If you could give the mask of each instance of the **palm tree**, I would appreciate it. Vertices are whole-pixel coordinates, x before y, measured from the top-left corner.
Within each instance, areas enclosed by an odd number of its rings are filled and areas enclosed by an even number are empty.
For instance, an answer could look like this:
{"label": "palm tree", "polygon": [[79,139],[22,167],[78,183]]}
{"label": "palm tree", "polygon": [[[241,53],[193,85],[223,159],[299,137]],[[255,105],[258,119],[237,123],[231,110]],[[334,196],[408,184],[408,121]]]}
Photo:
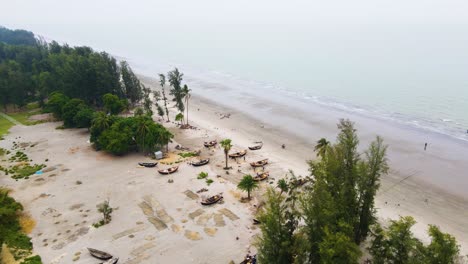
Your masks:
{"label": "palm tree", "polygon": [[277,186],[280,190],[281,191],[280,194],[284,193],[282,192],[287,192],[288,188],[288,184],[285,179],[280,179],[279,181],[278,179]]}
{"label": "palm tree", "polygon": [[250,175],[245,175],[239,183],[237,187],[241,190],[243,191],[247,191],[248,193],[248,197],[249,201],[251,199],[250,195],[251,191],[257,188],[258,188],[258,182],[254,180],[254,178]]}
{"label": "palm tree", "polygon": [[185,116],[181,113],[178,113],[175,118],[175,121],[183,121],[184,117]]}
{"label": "palm tree", "polygon": [[165,89],[164,87],[166,82],[165,75],[163,74],[159,74],[160,80],[160,85],[162,89],[162,98],[164,102],[165,109],[167,117],[167,122],[169,122],[169,112],[167,106],[167,98],[165,94]]}
{"label": "palm tree", "polygon": [[188,102],[191,97],[191,93],[190,95],[191,89],[190,90],[186,84],[185,84],[182,90],[183,95],[185,100],[186,112],[187,112],[186,117],[186,124],[189,125],[188,112],[189,112],[188,103]]}
{"label": "palm tree", "polygon": [[170,90],[170,94],[174,96],[173,102],[174,100],[176,103],[176,107],[178,108],[179,112],[183,113],[185,109],[185,107],[183,101],[183,91],[181,85],[182,80],[183,78],[183,74],[179,72],[180,71],[176,68],[172,71],[168,72],[168,80],[173,89]]}
{"label": "palm tree", "polygon": [[221,141],[220,144],[223,148],[224,149],[225,157],[226,164],[225,169],[228,169],[228,154],[232,146],[231,142],[232,143],[231,139],[225,139]]}
{"label": "palm tree", "polygon": [[325,139],[326,138],[322,138],[317,141],[317,144],[313,150],[317,152],[317,156],[319,156],[323,158],[325,155],[327,150],[330,146],[330,142]]}

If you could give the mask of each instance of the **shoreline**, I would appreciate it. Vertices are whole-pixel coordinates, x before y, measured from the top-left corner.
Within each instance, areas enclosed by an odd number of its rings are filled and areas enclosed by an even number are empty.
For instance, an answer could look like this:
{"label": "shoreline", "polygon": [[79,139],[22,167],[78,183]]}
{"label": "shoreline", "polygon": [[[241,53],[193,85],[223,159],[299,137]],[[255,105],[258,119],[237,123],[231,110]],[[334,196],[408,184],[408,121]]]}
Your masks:
{"label": "shoreline", "polygon": [[[443,179],[429,180],[425,176],[435,177],[446,170],[459,176],[456,180],[463,179],[463,172],[468,163],[466,154],[450,159],[454,153],[463,153],[464,146],[455,147],[455,152],[446,151],[455,143],[445,138],[437,138],[437,142],[442,142],[441,147],[430,144],[427,151],[417,148],[425,146],[422,140],[421,146],[407,139],[398,139],[397,131],[404,130],[400,127],[392,128],[390,124],[382,124],[377,120],[368,120],[361,124],[363,118],[344,113],[325,113],[315,120],[305,119],[306,125],[293,123],[303,117],[302,112],[288,120],[277,113],[295,115],[282,105],[269,104],[266,100],[255,98],[260,111],[253,111],[249,100],[254,100],[245,94],[238,96],[243,98],[241,102],[245,107],[241,110],[232,106],[237,98],[220,93],[211,100],[197,94],[192,95],[190,103],[189,121],[202,128],[208,133],[215,133],[218,138],[228,137],[233,140],[234,145],[246,147],[259,140],[264,141],[264,148],[256,153],[261,153],[263,158],[270,158],[278,168],[273,178],[283,177],[289,168],[299,175],[309,175],[306,160],[316,159],[313,148],[317,140],[324,136],[329,140],[334,141],[337,132],[336,125],[338,118],[327,120],[331,115],[337,117],[342,114],[344,118],[350,118],[356,125],[361,142],[360,151],[367,147],[369,142],[374,139],[375,134],[371,128],[375,126],[377,131],[389,129],[387,133],[380,134],[389,146],[388,153],[390,172],[381,179],[381,186],[376,198],[376,206],[379,218],[384,221],[402,216],[412,215],[418,223],[412,228],[416,235],[426,243],[429,239],[427,233],[428,223],[440,226],[443,231],[454,235],[461,246],[461,253],[468,252],[468,240],[465,236],[468,232],[468,200],[463,183],[455,183],[456,192],[446,186],[454,183],[452,182],[441,186],[436,183]],[[276,114],[277,122],[283,122],[282,126],[275,125],[269,118],[268,110]],[[403,135],[413,139],[417,138],[421,132],[408,130]],[[143,82],[149,83],[151,87],[159,89],[159,85],[151,78],[144,77]],[[230,118],[221,119],[217,113],[231,113]],[[301,131],[305,134],[293,133],[301,129],[307,129],[313,126],[310,130]],[[285,151],[280,148],[283,143],[287,145]],[[395,133],[393,137],[388,134]],[[228,92],[231,96],[233,91]]]}

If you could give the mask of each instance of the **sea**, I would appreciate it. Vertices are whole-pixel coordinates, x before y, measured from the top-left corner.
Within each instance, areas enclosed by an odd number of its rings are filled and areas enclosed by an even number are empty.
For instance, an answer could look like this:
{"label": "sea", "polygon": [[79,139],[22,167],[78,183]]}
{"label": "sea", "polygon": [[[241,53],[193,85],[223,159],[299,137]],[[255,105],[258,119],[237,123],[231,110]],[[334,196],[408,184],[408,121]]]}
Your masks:
{"label": "sea", "polygon": [[138,71],[153,77],[177,67],[185,74],[185,80],[195,94],[212,97],[204,88],[215,87],[219,90],[233,91],[265,97],[282,96],[330,109],[354,113],[373,118],[389,121],[420,130],[433,132],[459,140],[468,141],[468,48],[468,28],[459,28],[451,26],[435,27],[424,25],[400,26],[344,26],[326,29],[314,27],[244,27],[241,31],[237,26],[226,27],[221,30],[217,27],[206,27],[196,33],[169,35],[160,43],[152,42],[151,52],[129,60]]}
{"label": "sea", "polygon": [[454,0],[375,1],[367,0],[345,1],[280,1],[260,0],[218,1],[214,0],[194,1],[161,1],[139,0],[134,3],[107,0],[97,1],[85,0],[75,3],[57,0],[48,0],[44,2],[30,1],[25,9],[20,2],[12,1],[5,3],[1,22],[5,27],[30,30],[46,38],[73,45],[87,45],[126,59],[140,72],[153,77],[177,67],[185,74],[185,80],[195,94],[207,95],[202,87],[215,86],[227,91],[255,92],[263,97],[284,96],[319,106],[390,121],[414,128],[437,133],[468,142],[468,21],[466,1]]}

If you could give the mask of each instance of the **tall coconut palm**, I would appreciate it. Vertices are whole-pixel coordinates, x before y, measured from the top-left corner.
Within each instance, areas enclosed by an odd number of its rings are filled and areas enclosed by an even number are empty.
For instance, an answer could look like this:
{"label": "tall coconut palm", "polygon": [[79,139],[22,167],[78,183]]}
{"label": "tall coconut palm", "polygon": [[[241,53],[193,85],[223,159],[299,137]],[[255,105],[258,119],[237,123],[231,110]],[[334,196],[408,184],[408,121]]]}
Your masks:
{"label": "tall coconut palm", "polygon": [[167,105],[167,98],[165,92],[165,88],[164,88],[166,81],[165,75],[163,74],[159,74],[160,80],[160,85],[162,89],[162,98],[164,102],[165,110],[167,118],[167,122],[169,122],[169,113]]}
{"label": "tall coconut palm", "polygon": [[225,155],[225,160],[226,164],[225,169],[228,169],[228,156],[229,152],[232,147],[232,143],[231,139],[225,139],[220,142],[220,145],[223,147]]}
{"label": "tall coconut palm", "polygon": [[327,151],[327,150],[330,146],[330,142],[325,139],[326,138],[322,138],[317,141],[317,144],[313,150],[317,152],[317,156],[324,157]]}
{"label": "tall coconut palm", "polygon": [[189,120],[188,116],[189,108],[188,106],[189,100],[191,97],[191,93],[190,95],[191,89],[190,90],[186,84],[185,84],[182,90],[183,95],[185,100],[186,112],[186,124],[189,125]]}
{"label": "tall coconut palm", "polygon": [[175,101],[177,109],[178,109],[180,113],[184,112],[185,108],[183,100],[183,90],[181,84],[181,83],[183,79],[183,74],[179,72],[180,71],[176,68],[172,71],[168,72],[168,80],[172,88],[169,93],[174,96],[173,101]]}
{"label": "tall coconut palm", "polygon": [[279,181],[278,179],[277,186],[280,190],[280,194],[284,193],[282,192],[287,192],[288,190],[288,184],[286,180],[284,179],[280,179]]}
{"label": "tall coconut palm", "polygon": [[257,188],[258,188],[258,182],[254,180],[254,178],[250,175],[245,175],[239,183],[237,187],[241,190],[244,191],[246,191],[248,193],[248,197],[249,201],[251,199],[250,195],[251,191]]}

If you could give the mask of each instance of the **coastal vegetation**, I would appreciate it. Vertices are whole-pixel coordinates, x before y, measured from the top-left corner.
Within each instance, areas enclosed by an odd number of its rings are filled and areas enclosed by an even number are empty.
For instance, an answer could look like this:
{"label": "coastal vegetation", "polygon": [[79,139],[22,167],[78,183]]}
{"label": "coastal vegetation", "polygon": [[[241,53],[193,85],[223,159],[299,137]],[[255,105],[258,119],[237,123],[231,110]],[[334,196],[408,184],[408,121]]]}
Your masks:
{"label": "coastal vegetation", "polygon": [[6,245],[8,249],[16,260],[24,259],[23,263],[42,263],[39,256],[32,257],[28,259],[23,258],[29,257],[32,253],[33,246],[30,240],[31,240],[22,230],[20,223],[20,216],[23,209],[22,205],[9,195],[9,191],[0,187],[0,252],[2,249],[2,245]]}
{"label": "coastal vegetation", "polygon": [[253,190],[259,187],[258,184],[258,182],[254,180],[254,178],[250,175],[245,175],[241,180],[237,186],[240,190],[245,191],[247,192],[248,196],[248,200],[252,199],[251,198],[251,195],[250,195]]}
{"label": "coastal vegetation", "polygon": [[232,147],[232,143],[231,139],[225,139],[221,141],[220,144],[224,151],[225,157],[225,169],[229,169],[228,164],[228,156],[229,152]]}
{"label": "coastal vegetation", "polygon": [[97,228],[104,225],[108,224],[112,220],[112,216],[111,215],[113,211],[113,209],[110,205],[110,202],[108,198],[107,200],[106,200],[100,204],[97,205],[97,208],[98,212],[102,214],[103,218],[98,222],[93,224],[94,227]]}
{"label": "coastal vegetation", "polygon": [[455,263],[458,256],[459,248],[455,240],[451,235],[443,233],[435,226],[429,226],[429,234],[432,239],[430,244],[426,246],[412,235],[410,228],[416,223],[411,217],[404,217],[396,221],[392,221],[388,227],[382,227],[377,221],[374,201],[376,193],[380,185],[380,177],[388,172],[386,153],[387,147],[378,136],[363,154],[357,152],[359,141],[353,123],[348,120],[341,120],[338,125],[339,131],[336,144],[332,144],[325,140],[319,140],[317,146],[320,159],[309,163],[311,175],[315,184],[306,186],[299,193],[294,174],[292,179],[277,184],[281,192],[268,188],[266,205],[259,218],[262,234],[257,243],[260,263],[359,263],[362,254],[362,243],[366,241],[370,244],[369,251],[374,263]]}

